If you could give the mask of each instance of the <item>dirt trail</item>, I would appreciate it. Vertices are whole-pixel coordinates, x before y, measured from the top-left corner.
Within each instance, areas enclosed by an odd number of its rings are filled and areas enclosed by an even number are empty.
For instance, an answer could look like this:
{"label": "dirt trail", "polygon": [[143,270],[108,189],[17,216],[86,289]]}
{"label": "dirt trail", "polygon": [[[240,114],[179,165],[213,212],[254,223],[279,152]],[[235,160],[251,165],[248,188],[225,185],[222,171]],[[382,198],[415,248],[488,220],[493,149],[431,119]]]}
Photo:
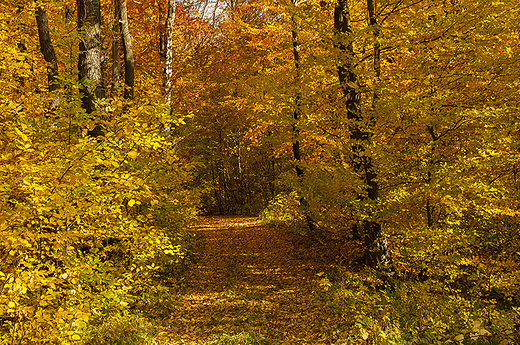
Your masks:
{"label": "dirt trail", "polygon": [[336,344],[342,322],[341,316],[332,312],[327,306],[320,303],[316,293],[323,289],[318,282],[318,272],[330,271],[333,266],[332,256],[338,256],[329,250],[322,254],[319,248],[300,245],[289,233],[264,226],[254,218],[236,217],[212,217],[206,219],[195,228],[198,247],[195,262],[187,273],[184,292],[170,319],[168,328],[165,332],[168,344],[209,344],[225,334],[230,335],[243,334],[260,335],[276,344]]}

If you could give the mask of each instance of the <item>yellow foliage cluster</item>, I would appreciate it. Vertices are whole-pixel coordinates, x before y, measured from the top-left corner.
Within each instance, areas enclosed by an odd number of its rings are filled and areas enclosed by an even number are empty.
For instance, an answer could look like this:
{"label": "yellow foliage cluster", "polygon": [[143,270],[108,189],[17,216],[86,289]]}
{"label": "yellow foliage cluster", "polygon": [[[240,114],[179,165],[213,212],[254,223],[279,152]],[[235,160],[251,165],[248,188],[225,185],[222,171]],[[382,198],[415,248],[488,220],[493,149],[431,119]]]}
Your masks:
{"label": "yellow foliage cluster", "polygon": [[[133,293],[145,287],[160,266],[175,266],[184,255],[180,237],[184,221],[195,214],[189,206],[192,197],[182,191],[181,184],[188,179],[188,172],[171,152],[168,140],[157,128],[150,128],[147,118],[161,111],[151,106],[139,106],[120,116],[116,127],[109,127],[105,137],[99,141],[80,136],[72,144],[60,138],[60,127],[51,119],[29,117],[20,104],[15,111],[2,111],[2,165],[0,169],[2,184],[0,204],[1,211],[0,230],[2,265],[0,275],[0,313],[4,328],[3,338],[27,343],[60,339],[78,340],[89,320],[127,307]],[[56,132],[43,129],[56,126]]]}
{"label": "yellow foliage cluster", "polygon": [[[141,79],[142,86],[155,92],[134,102],[123,101],[116,96],[100,101],[98,113],[87,116],[81,106],[79,88],[73,68],[63,74],[60,106],[52,112],[46,112],[49,102],[45,93],[33,91],[45,88],[45,66],[38,54],[29,55],[16,47],[21,40],[28,48],[37,51],[37,46],[27,27],[33,26],[29,8],[17,8],[2,4],[0,34],[0,217],[0,344],[41,344],[48,343],[75,344],[86,338],[92,338],[92,325],[129,310],[142,290],[153,286],[152,280],[155,276],[176,270],[186,256],[187,222],[195,216],[196,194],[185,191],[183,184],[190,180],[190,166],[179,161],[173,149],[174,139],[170,132],[164,130],[166,123],[181,123],[162,102],[154,80]],[[105,135],[95,139],[86,135],[88,128],[94,125],[93,118],[103,119]],[[63,47],[77,45],[72,36],[69,42],[62,42],[58,53],[63,54]],[[5,19],[11,15],[10,28]]]}

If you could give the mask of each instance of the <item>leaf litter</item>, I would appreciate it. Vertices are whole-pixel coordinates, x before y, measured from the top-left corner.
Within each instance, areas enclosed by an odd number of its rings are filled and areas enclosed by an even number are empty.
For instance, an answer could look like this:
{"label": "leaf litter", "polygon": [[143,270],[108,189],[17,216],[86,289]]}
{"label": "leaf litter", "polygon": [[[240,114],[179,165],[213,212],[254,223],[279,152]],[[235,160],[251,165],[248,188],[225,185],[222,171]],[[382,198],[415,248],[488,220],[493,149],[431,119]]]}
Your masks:
{"label": "leaf litter", "polygon": [[160,338],[160,344],[214,344],[223,336],[246,334],[260,334],[267,344],[340,344],[341,330],[349,328],[343,316],[317,297],[326,290],[319,282],[321,274],[338,266],[337,258],[340,253],[321,242],[307,244],[288,231],[266,226],[254,217],[207,217],[194,228],[197,244],[194,262],[185,274],[183,293],[179,296],[180,302],[174,307]]}

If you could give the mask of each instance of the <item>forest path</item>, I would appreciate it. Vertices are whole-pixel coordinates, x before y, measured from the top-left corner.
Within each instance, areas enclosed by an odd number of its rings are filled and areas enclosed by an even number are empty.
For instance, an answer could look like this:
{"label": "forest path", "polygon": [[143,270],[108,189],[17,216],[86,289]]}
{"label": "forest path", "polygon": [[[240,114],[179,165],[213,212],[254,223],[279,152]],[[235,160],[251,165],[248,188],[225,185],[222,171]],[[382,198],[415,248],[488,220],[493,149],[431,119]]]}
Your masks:
{"label": "forest path", "polygon": [[173,311],[162,335],[165,344],[213,344],[228,337],[228,344],[335,344],[346,321],[317,298],[326,287],[319,285],[320,272],[329,272],[335,268],[334,258],[338,254],[328,248],[324,250],[317,245],[304,245],[288,232],[265,226],[255,218],[239,217],[208,217],[194,228],[198,248],[195,255],[195,262],[186,274],[185,289]]}

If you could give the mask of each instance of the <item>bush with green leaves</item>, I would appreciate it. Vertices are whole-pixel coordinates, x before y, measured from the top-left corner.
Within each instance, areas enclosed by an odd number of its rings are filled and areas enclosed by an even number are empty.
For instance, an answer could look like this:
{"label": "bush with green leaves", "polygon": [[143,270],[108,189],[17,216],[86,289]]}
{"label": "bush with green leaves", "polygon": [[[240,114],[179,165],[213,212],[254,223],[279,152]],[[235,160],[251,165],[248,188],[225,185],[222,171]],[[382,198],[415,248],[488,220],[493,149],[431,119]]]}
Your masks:
{"label": "bush with green leaves", "polygon": [[503,308],[497,305],[496,301],[484,299],[478,296],[469,296],[449,288],[449,284],[430,280],[426,282],[408,281],[399,283],[394,291],[390,287],[381,290],[383,283],[369,271],[357,273],[345,273],[339,282],[327,284],[327,277],[323,277],[319,284],[326,287],[320,297],[327,301],[331,308],[342,313],[345,319],[350,325],[348,331],[348,340],[354,344],[444,344],[448,343],[461,344],[514,344],[519,341],[518,332],[520,325],[520,308],[514,307]]}

